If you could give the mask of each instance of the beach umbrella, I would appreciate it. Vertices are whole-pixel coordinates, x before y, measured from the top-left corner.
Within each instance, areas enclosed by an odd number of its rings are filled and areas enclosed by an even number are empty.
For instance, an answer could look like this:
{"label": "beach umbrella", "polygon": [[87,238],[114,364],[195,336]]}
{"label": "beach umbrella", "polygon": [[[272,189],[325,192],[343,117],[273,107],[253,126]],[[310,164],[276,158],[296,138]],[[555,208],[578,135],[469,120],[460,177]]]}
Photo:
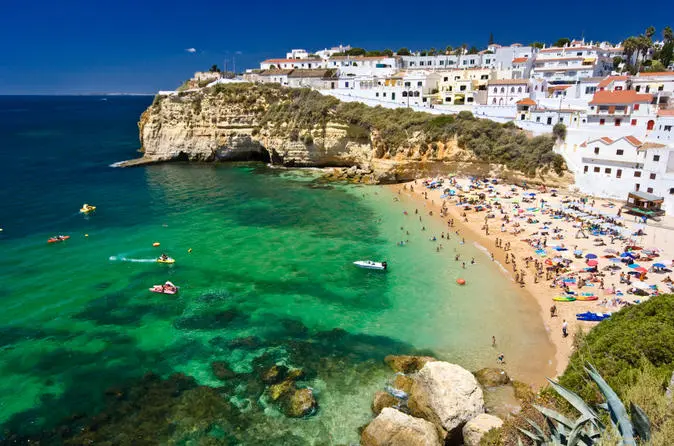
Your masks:
{"label": "beach umbrella", "polygon": [[665,264],[659,263],[655,263],[651,266],[658,268],[665,268],[666,266]]}
{"label": "beach umbrella", "polygon": [[596,259],[597,257],[597,255],[590,253],[591,254],[586,254],[585,257],[587,259]]}
{"label": "beach umbrella", "polygon": [[584,251],[580,250],[574,250],[574,254],[578,255],[582,255],[582,252]]}
{"label": "beach umbrella", "polygon": [[639,267],[634,270],[642,273],[646,273],[647,272],[646,268],[642,267]]}
{"label": "beach umbrella", "polygon": [[609,261],[614,263],[618,263],[622,261],[620,258],[612,258],[610,259],[609,260]]}
{"label": "beach umbrella", "polygon": [[627,252],[622,252],[624,253],[620,254],[620,257],[623,258],[629,257],[633,259],[636,257],[634,254]]}
{"label": "beach umbrella", "polygon": [[630,267],[628,268],[635,269],[640,267],[640,265],[636,263],[633,263],[627,266]]}
{"label": "beach umbrella", "polygon": [[593,267],[598,265],[598,261],[596,260],[588,260],[587,263],[588,266]]}

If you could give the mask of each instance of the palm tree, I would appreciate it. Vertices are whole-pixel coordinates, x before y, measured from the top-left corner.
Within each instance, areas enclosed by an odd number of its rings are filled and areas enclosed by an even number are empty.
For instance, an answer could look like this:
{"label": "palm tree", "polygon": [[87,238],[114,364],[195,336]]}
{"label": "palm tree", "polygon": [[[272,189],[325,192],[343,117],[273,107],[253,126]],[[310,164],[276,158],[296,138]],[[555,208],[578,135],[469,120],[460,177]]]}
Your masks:
{"label": "palm tree", "polygon": [[645,36],[650,40],[652,41],[652,37],[654,36],[655,32],[655,28],[652,26],[651,26],[647,28],[645,32]]}
{"label": "palm tree", "polygon": [[665,43],[671,42],[674,38],[674,34],[671,27],[670,26],[666,26],[663,30],[662,35],[663,35],[663,39]]}
{"label": "palm tree", "polygon": [[631,64],[633,56],[637,50],[637,38],[631,36],[623,41],[623,46],[624,50],[627,60],[627,62]]}
{"label": "palm tree", "polygon": [[450,54],[452,53],[453,49],[454,48],[450,45],[448,45],[445,50],[445,54],[449,55]]}

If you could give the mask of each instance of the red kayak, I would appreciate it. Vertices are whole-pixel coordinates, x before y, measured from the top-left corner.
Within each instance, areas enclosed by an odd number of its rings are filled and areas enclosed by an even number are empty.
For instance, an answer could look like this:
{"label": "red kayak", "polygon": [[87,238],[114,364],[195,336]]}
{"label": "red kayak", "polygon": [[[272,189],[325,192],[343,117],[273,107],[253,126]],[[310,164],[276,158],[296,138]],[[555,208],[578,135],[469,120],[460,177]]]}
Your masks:
{"label": "red kayak", "polygon": [[57,236],[48,239],[48,243],[56,243],[64,241],[70,238],[70,236]]}
{"label": "red kayak", "polygon": [[168,281],[163,285],[155,285],[151,288],[149,288],[149,291],[157,293],[173,295],[177,293],[179,288],[170,282]]}

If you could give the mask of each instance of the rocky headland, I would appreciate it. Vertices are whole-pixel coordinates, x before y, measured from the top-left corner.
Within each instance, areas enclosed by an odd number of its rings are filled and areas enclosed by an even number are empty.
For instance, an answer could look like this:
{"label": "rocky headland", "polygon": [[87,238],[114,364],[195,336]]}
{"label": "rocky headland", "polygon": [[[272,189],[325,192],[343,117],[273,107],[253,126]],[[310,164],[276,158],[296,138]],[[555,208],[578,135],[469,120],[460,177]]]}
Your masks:
{"label": "rocky headland", "polygon": [[172,161],[261,161],[281,166],[331,168],[325,173],[328,179],[378,184],[405,181],[431,175],[455,172],[477,175],[497,175],[503,178],[536,180],[550,184],[569,183],[569,177],[562,159],[553,152],[554,136],[531,137],[511,124],[501,124],[477,118],[466,112],[453,116],[440,116],[403,109],[372,108],[359,103],[342,103],[336,99],[310,90],[285,88],[274,85],[230,84],[166,96],[157,96],[152,104],[142,115],[138,124],[142,158],[116,164],[123,167],[142,164]]}

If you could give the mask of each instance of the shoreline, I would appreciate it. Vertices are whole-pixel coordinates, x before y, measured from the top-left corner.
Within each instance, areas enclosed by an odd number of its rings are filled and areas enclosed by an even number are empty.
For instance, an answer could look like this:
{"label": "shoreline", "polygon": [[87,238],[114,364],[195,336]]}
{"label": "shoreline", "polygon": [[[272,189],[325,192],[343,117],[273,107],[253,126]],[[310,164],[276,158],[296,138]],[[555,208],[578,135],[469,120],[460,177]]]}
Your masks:
{"label": "shoreline", "polygon": [[[493,253],[496,266],[511,282],[516,283],[515,273],[512,261],[506,261],[506,254],[511,259],[514,255],[519,271],[524,271],[526,279],[520,290],[523,299],[536,306],[549,340],[554,348],[553,364],[556,375],[561,375],[565,369],[573,352],[573,335],[581,330],[586,332],[597,323],[577,321],[575,314],[589,311],[598,312],[608,312],[617,311],[620,307],[599,306],[599,301],[554,302],[552,298],[561,294],[560,288],[550,286],[551,282],[542,278],[535,284],[533,278],[535,271],[532,260],[524,269],[525,258],[531,257],[542,262],[545,258],[537,257],[535,248],[522,240],[528,237],[533,228],[524,223],[520,234],[513,234],[509,229],[502,233],[497,226],[503,222],[498,218],[493,218],[487,223],[492,225],[492,231],[487,235],[484,229],[486,214],[493,211],[476,212],[472,210],[464,213],[464,208],[457,206],[455,199],[441,199],[444,187],[436,189],[426,189],[423,184],[424,178],[413,181],[386,186],[395,194],[404,194],[417,203],[421,209],[433,211],[433,218],[447,228],[448,220],[454,219],[453,226],[449,231],[457,231],[489,257]],[[550,237],[550,246],[557,243],[572,245],[584,245],[590,251],[600,254],[607,248],[621,249],[619,244],[612,244],[599,248],[593,247],[591,239],[573,239],[570,233],[577,231],[572,222],[564,222],[555,219],[555,225],[565,226],[562,233],[567,235],[566,239],[555,241]],[[640,246],[666,246],[661,240],[671,238],[665,228],[649,227],[647,236],[640,241]],[[617,282],[617,274],[606,275],[606,288],[601,292],[598,288],[593,289],[598,298],[611,299],[613,295],[607,296],[611,283],[617,288],[626,288]],[[501,239],[504,246],[511,245],[507,251],[496,246],[496,238]],[[568,337],[562,335],[562,324],[565,319],[568,324]],[[550,317],[550,307],[554,304],[558,310],[555,317]],[[662,252],[662,262],[669,261],[671,253]],[[597,205],[602,206],[610,201],[596,198]],[[623,300],[628,299],[640,298],[637,296],[623,296]],[[444,201],[446,212],[442,217],[441,210]],[[661,277],[650,277],[659,283]],[[503,188],[506,183],[499,182],[499,188]],[[465,177],[457,177],[458,181],[465,181]],[[517,194],[525,191],[518,187]],[[546,214],[536,214],[541,219]],[[561,202],[561,196],[556,200]]]}

